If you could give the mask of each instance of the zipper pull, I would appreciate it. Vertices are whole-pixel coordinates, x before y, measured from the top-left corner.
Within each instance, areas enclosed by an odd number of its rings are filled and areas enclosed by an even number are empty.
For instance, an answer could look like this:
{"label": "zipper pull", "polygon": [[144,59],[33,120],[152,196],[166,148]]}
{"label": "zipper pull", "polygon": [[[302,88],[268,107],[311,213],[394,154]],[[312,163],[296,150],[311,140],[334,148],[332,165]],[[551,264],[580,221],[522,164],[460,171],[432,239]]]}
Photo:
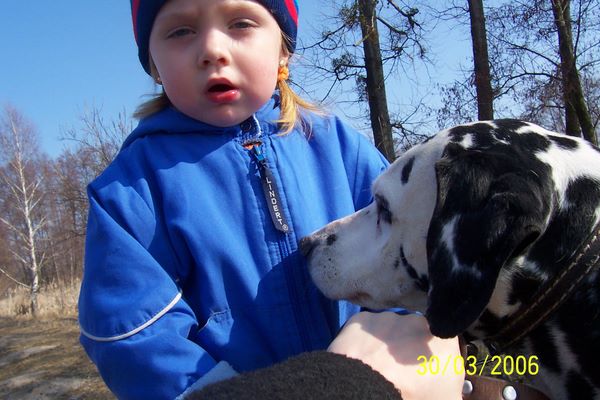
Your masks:
{"label": "zipper pull", "polygon": [[272,172],[268,166],[266,158],[262,150],[262,141],[254,139],[243,144],[246,149],[250,151],[258,163],[263,191],[272,221],[276,229],[284,233],[288,233],[290,229],[285,216],[281,207],[281,200],[278,187],[273,176]]}
{"label": "zipper pull", "polygon": [[262,151],[262,142],[258,141],[257,143],[256,141],[252,147],[252,150],[254,155],[261,166],[261,167],[268,168],[266,164],[266,159]]}

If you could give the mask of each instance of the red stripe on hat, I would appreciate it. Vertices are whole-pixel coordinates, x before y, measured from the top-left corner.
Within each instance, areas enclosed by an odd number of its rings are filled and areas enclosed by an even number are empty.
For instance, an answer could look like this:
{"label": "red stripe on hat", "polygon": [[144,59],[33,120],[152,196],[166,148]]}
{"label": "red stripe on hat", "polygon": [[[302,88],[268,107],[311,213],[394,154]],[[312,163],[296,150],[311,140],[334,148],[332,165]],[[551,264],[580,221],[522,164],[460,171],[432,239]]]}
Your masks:
{"label": "red stripe on hat", "polygon": [[295,0],[285,0],[285,3],[289,13],[292,18],[292,19],[297,26],[298,24],[298,14],[297,9],[295,4]]}
{"label": "red stripe on hat", "polygon": [[132,19],[133,25],[134,35],[136,42],[137,43],[138,43],[137,20],[138,12],[140,0],[133,0],[132,3]]}

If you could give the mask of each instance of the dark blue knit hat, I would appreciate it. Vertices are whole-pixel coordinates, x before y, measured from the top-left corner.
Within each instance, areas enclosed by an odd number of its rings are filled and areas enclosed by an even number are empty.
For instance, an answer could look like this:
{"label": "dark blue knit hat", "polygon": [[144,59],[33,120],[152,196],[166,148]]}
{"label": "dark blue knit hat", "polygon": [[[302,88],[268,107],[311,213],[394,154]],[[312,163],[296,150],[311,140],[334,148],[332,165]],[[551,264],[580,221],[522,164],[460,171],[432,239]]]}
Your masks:
{"label": "dark blue knit hat", "polygon": [[[132,17],[135,39],[138,46],[138,55],[141,63],[146,72],[150,75],[149,58],[149,40],[154,20],[160,9],[168,0],[130,0],[131,4]],[[297,0],[256,0],[271,12],[281,29],[289,39],[288,48],[291,53],[295,51],[297,33],[298,19],[298,7]]]}

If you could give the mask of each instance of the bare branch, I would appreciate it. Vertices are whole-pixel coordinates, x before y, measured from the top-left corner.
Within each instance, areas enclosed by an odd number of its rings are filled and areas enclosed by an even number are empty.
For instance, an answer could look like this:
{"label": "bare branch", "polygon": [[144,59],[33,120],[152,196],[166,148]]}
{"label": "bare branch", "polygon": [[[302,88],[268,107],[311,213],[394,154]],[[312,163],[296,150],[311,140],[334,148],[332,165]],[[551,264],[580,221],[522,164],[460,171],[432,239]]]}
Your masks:
{"label": "bare branch", "polygon": [[22,287],[28,288],[29,290],[30,286],[26,284],[21,282],[15,278],[5,270],[4,269],[0,267],[0,272],[10,280]]}

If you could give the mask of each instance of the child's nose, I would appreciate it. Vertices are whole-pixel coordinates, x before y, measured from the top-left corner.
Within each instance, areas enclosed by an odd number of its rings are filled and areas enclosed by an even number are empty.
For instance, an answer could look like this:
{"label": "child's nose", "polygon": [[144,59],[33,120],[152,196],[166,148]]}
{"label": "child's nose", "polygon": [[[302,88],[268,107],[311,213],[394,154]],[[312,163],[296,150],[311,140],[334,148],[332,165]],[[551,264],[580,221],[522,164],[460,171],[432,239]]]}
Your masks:
{"label": "child's nose", "polygon": [[227,40],[232,41],[226,37],[223,33],[217,30],[212,30],[205,33],[203,42],[199,47],[198,62],[199,66],[204,67],[212,65],[225,65],[229,63],[229,56],[227,50]]}

